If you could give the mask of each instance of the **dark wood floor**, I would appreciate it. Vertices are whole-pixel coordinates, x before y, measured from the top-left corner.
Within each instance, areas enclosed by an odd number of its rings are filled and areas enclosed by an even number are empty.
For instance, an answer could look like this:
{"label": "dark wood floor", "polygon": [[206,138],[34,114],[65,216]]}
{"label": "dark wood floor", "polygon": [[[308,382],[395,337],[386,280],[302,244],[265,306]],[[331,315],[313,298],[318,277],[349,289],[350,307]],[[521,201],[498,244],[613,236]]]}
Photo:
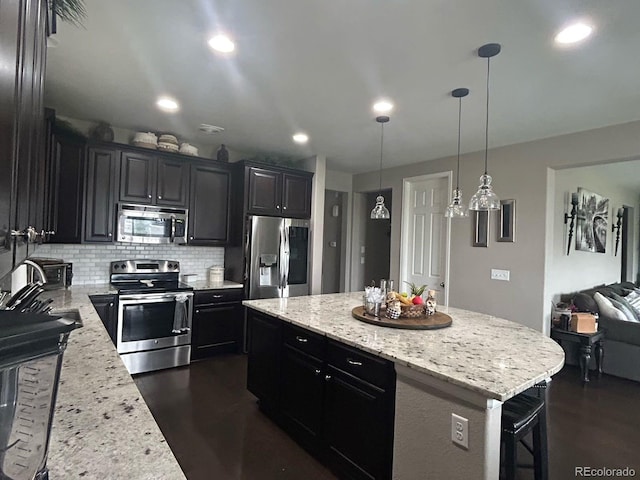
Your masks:
{"label": "dark wood floor", "polygon": [[[313,480],[336,479],[329,471],[310,456],[258,410],[255,399],[246,389],[246,357],[242,355],[229,355],[198,362],[186,367],[135,376],[135,381],[182,468],[189,480],[271,480]],[[575,478],[575,466],[604,467],[632,467],[640,477],[640,384],[605,375],[592,375],[591,383],[582,388],[578,368],[567,366],[554,378],[549,390],[549,456],[551,480]],[[520,470],[519,480],[533,479],[532,471]]]}

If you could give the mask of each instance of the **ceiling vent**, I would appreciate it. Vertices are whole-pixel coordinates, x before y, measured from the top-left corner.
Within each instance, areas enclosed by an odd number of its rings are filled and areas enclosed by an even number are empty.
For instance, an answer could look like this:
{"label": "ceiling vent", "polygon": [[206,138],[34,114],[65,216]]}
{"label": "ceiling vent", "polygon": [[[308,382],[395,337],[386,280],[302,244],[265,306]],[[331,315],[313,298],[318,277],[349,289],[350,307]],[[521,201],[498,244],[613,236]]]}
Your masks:
{"label": "ceiling vent", "polygon": [[222,132],[224,131],[224,128],[222,127],[206,124],[202,124],[199,126],[199,130],[205,133],[210,135]]}

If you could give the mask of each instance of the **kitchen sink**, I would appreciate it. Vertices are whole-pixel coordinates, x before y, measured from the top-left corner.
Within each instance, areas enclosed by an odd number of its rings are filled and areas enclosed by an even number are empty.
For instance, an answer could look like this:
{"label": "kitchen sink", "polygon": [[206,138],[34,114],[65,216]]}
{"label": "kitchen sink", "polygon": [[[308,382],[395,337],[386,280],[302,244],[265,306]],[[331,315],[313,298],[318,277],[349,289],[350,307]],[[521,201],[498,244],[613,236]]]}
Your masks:
{"label": "kitchen sink", "polygon": [[77,324],[82,325],[82,319],[78,309],[67,309],[65,310],[53,310],[49,312],[49,315],[59,317],[66,319],[75,321]]}

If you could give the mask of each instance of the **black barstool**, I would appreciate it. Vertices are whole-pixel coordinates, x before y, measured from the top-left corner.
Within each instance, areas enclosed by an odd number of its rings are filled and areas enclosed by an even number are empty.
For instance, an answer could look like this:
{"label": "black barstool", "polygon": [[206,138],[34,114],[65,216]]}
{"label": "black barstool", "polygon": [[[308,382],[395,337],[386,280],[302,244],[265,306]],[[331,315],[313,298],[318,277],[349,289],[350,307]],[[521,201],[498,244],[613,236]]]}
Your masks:
{"label": "black barstool", "polygon": [[[514,480],[518,466],[517,459],[517,447],[520,442],[533,455],[534,480],[548,480],[548,453],[546,423],[546,382],[542,382],[522,393],[506,401],[502,407],[502,427],[501,442],[504,448],[501,465],[504,470],[504,480]],[[533,439],[533,445],[529,446],[523,439],[531,431]]]}

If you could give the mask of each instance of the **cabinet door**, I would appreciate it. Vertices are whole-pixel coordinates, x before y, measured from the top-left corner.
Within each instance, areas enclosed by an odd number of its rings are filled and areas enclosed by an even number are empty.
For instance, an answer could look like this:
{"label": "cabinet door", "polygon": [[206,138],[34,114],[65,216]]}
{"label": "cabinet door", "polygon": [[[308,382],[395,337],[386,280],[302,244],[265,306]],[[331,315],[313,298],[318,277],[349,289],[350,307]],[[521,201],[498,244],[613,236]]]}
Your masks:
{"label": "cabinet door", "polygon": [[278,216],[281,214],[282,180],[282,174],[256,167],[249,167],[247,172],[248,178],[248,194],[247,213],[258,215],[269,215]]}
{"label": "cabinet door", "polygon": [[285,344],[283,348],[282,359],[282,372],[281,401],[280,405],[285,425],[290,434],[310,450],[317,450],[320,446],[324,382],[323,377],[322,362],[314,357],[305,354]]}
{"label": "cabinet door", "polygon": [[328,365],[326,376],[324,414],[324,437],[327,444],[329,461],[335,469],[349,478],[360,479],[391,479],[393,433],[393,405],[388,399],[385,391],[361,381],[354,377]]}
{"label": "cabinet door", "polygon": [[90,299],[103,324],[114,344],[116,346],[117,338],[117,297],[114,295],[92,295]]}
{"label": "cabinet door", "polygon": [[194,309],[192,331],[192,345],[191,356],[192,360],[205,358],[218,353],[225,353],[238,352],[241,343],[243,320],[243,311],[241,303],[231,303],[218,305],[196,305]]}
{"label": "cabinet door", "polygon": [[154,204],[154,193],[156,166],[156,160],[153,155],[137,152],[123,151],[121,156],[120,175],[120,201],[138,204]]}
{"label": "cabinet door", "polygon": [[260,400],[262,405],[268,409],[278,408],[279,401],[280,363],[281,339],[281,322],[248,309],[248,328],[249,346],[247,380],[247,388]]}
{"label": "cabinet door", "polygon": [[189,164],[183,160],[179,160],[160,157],[157,161],[157,171],[156,204],[161,205],[187,207],[188,199],[189,177]]}
{"label": "cabinet door", "polygon": [[80,243],[82,238],[82,212],[83,206],[85,153],[86,147],[82,139],[58,132],[54,132],[51,144],[50,166],[49,207],[47,230],[56,232],[49,237],[49,243]]}
{"label": "cabinet door", "polygon": [[85,228],[85,242],[112,242],[113,238],[115,206],[117,188],[116,184],[117,174],[117,150],[97,147],[91,147],[88,152],[86,191]]}
{"label": "cabinet door", "polygon": [[188,224],[189,236],[189,244],[198,245],[223,245],[228,241],[229,233],[229,201],[231,174],[228,170],[199,164],[192,164],[191,175],[190,203]]}
{"label": "cabinet door", "polygon": [[294,175],[287,173],[283,173],[283,182],[282,215],[286,217],[301,218],[311,218],[311,198],[312,182],[310,177]]}

